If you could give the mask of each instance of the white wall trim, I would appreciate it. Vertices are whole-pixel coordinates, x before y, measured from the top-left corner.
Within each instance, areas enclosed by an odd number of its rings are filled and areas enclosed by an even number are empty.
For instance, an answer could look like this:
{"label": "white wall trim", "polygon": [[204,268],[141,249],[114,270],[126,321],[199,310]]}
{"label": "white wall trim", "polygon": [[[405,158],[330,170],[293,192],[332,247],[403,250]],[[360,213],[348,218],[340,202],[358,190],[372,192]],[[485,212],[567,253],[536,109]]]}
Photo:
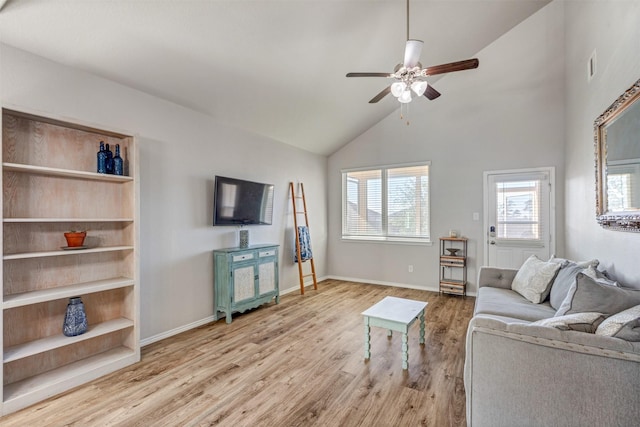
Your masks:
{"label": "white wall trim", "polygon": [[[357,278],[338,276],[327,276],[328,279],[347,281],[366,284],[382,285],[385,286],[420,290],[432,292],[439,293],[439,288],[429,285],[423,286],[393,282],[380,281],[374,280]],[[467,292],[467,296],[476,296],[476,292]]]}
{"label": "white wall trim", "polygon": [[[161,333],[147,338],[141,339],[140,343],[141,347],[149,345],[156,342],[193,329],[208,323],[214,322],[220,319],[216,319],[215,316],[209,316],[205,318]],[[280,292],[280,296],[299,291],[299,286],[294,286]],[[317,278],[318,283],[329,278],[328,276]],[[311,283],[305,283],[305,288],[313,284]]]}
{"label": "white wall trim", "polygon": [[[299,291],[299,282],[284,290],[280,288],[280,296]],[[331,277],[325,276],[321,277],[316,278],[318,285],[321,281],[329,279]],[[311,286],[313,286],[313,282],[312,281],[309,281],[305,282],[305,289],[307,289]]]}
{"label": "white wall trim", "polygon": [[[324,280],[339,280],[367,284],[382,285],[392,287],[404,288],[434,292],[438,293],[440,289],[429,286],[426,287],[408,284],[403,284],[395,282],[389,282],[365,279],[336,276],[324,276],[317,279],[318,284]],[[216,321],[215,316],[209,316],[205,318],[162,333],[140,340],[141,348],[151,344],[209,323]],[[295,286],[280,292],[280,296],[299,291],[299,287]],[[476,296],[475,292],[469,292],[466,296]],[[305,288],[307,288],[313,283],[305,283]]]}
{"label": "white wall trim", "polygon": [[214,321],[216,320],[215,316],[209,316],[205,318],[182,326],[181,326],[144,339],[141,339],[140,344],[142,348],[146,346],[156,342],[173,336],[179,334]]}

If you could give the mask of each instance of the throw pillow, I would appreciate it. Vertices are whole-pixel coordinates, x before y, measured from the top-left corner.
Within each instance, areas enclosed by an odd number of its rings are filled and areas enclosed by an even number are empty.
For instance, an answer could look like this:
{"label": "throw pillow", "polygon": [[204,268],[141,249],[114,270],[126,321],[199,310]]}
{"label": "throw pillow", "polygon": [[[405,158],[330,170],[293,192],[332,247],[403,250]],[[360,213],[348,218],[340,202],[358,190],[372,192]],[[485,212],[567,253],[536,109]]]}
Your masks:
{"label": "throw pillow", "polygon": [[580,312],[599,312],[609,316],[636,305],[640,304],[640,290],[610,286],[598,282],[582,273],[579,273],[576,277],[576,281],[569,291],[561,306],[556,313],[556,316],[560,316]]}
{"label": "throw pillow", "polygon": [[558,263],[563,265],[567,265],[567,263],[573,263],[583,268],[586,268],[590,266],[596,267],[600,264],[598,259],[594,259],[586,261],[574,261],[563,258],[556,257],[554,253],[550,258],[549,261],[550,262]]}
{"label": "throw pillow", "polygon": [[627,309],[608,318],[599,325],[596,331],[597,335],[609,336],[623,339],[629,341],[640,341],[640,304],[633,307],[628,309]]}
{"label": "throw pillow", "polygon": [[545,300],[549,293],[551,285],[561,265],[556,263],[542,261],[532,254],[520,268],[516,274],[512,282],[511,289],[517,292],[533,303],[538,304]]}
{"label": "throw pillow", "polygon": [[612,286],[620,286],[616,281],[612,280],[603,273],[592,266],[587,267],[589,268],[584,269],[583,273],[600,283]]}
{"label": "throw pillow", "polygon": [[600,324],[605,320],[605,316],[601,313],[593,312],[584,312],[582,313],[578,313],[545,319],[544,319],[531,323],[531,325],[543,326],[556,328],[560,330],[571,330],[590,333],[595,333]]}
{"label": "throw pillow", "polygon": [[584,271],[584,268],[573,262],[568,262],[568,264],[562,267],[558,272],[556,277],[553,282],[550,292],[550,304],[554,309],[558,310],[565,299],[572,286],[575,282],[577,274]]}

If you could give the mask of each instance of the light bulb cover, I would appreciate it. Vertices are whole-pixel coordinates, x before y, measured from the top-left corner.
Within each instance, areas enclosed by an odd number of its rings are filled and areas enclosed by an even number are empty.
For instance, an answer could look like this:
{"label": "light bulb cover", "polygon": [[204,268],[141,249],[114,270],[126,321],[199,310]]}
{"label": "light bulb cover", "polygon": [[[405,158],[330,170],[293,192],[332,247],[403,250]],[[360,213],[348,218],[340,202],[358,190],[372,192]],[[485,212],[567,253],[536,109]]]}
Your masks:
{"label": "light bulb cover", "polygon": [[425,92],[429,84],[425,81],[417,80],[418,81],[414,81],[411,85],[411,89],[419,96],[422,96]]}
{"label": "light bulb cover", "polygon": [[410,90],[406,89],[408,90],[403,91],[402,93],[398,98],[399,102],[402,103],[407,103],[411,102],[412,99]]}
{"label": "light bulb cover", "polygon": [[397,98],[401,96],[402,94],[407,88],[406,84],[403,82],[394,82],[391,86],[391,92],[393,96],[397,97]]}

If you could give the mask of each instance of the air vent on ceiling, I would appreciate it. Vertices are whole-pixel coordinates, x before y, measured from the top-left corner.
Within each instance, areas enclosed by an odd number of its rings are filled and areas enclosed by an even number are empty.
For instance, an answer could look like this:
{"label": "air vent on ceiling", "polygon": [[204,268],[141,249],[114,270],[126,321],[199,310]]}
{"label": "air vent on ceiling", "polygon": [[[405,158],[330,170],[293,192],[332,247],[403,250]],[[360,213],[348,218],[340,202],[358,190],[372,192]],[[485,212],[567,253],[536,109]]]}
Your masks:
{"label": "air vent on ceiling", "polygon": [[595,49],[589,58],[587,65],[587,72],[588,82],[589,82],[593,79],[595,75],[597,70],[596,67],[596,52]]}

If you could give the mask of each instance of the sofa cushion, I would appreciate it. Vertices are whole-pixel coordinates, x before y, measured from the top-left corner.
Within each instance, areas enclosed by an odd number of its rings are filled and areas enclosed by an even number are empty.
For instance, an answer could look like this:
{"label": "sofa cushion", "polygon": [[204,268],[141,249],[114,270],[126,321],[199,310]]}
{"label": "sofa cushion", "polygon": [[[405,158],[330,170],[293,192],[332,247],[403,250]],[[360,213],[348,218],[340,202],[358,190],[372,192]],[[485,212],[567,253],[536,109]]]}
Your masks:
{"label": "sofa cushion", "polygon": [[[553,347],[545,347],[553,352],[553,348],[559,348],[574,352],[581,346],[591,347],[591,355],[595,352],[602,356],[628,360],[632,360],[637,363],[640,355],[640,342],[627,341],[595,334],[590,334],[573,331],[565,331],[555,328],[544,327],[530,323],[518,323],[504,322],[489,316],[474,316],[469,323],[467,335],[467,342],[470,335],[474,333],[474,329],[481,328],[494,330],[499,334],[503,332],[516,334],[525,337],[530,337],[529,342],[541,342],[545,340],[554,341]],[[503,349],[495,349],[495,353],[500,353]],[[631,358],[627,357],[632,352]]]}
{"label": "sofa cushion", "polygon": [[561,306],[557,311],[556,316],[580,312],[599,312],[609,316],[617,313],[640,303],[640,290],[617,287],[601,283],[580,272],[576,277],[576,281],[569,291]]}
{"label": "sofa cushion", "polygon": [[640,305],[636,305],[636,306],[629,308],[608,318],[602,323],[598,327],[596,331],[597,335],[609,336],[623,339],[629,341],[640,341]]}
{"label": "sofa cushion", "polygon": [[553,317],[556,311],[547,302],[540,304],[535,304],[530,302],[514,291],[507,289],[488,287],[483,287],[478,290],[476,301],[475,314],[484,314],[524,320],[531,322],[542,319]]}
{"label": "sofa cushion", "polygon": [[549,293],[553,280],[561,266],[559,263],[541,261],[534,254],[525,261],[516,274],[513,280],[511,288],[523,296],[528,300],[537,304],[545,300]]}
{"label": "sofa cushion", "polygon": [[507,289],[511,289],[511,286],[513,279],[517,273],[518,269],[511,269],[494,267],[482,266],[478,274],[478,288],[485,286],[495,287]]}
{"label": "sofa cushion", "polygon": [[593,312],[584,312],[582,313],[577,313],[544,319],[531,323],[531,325],[550,327],[562,330],[570,330],[591,333],[595,333],[599,325],[605,320],[605,316],[601,313]]}
{"label": "sofa cushion", "polygon": [[569,262],[562,266],[553,282],[550,292],[550,305],[557,310],[558,310],[565,299],[570,289],[575,282],[577,274],[583,271],[585,268],[573,262]]}

